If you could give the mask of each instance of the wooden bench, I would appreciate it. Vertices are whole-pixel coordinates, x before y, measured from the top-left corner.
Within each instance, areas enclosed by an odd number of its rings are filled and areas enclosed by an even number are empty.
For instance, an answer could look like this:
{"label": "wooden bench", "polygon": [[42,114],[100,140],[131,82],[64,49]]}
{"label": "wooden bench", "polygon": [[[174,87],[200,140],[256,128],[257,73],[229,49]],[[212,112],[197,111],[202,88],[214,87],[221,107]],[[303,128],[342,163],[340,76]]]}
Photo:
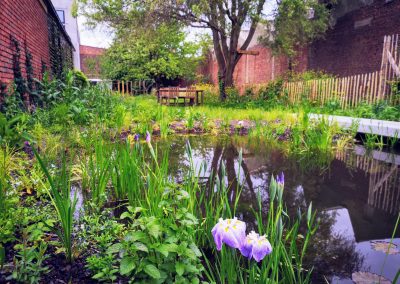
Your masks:
{"label": "wooden bench", "polygon": [[194,87],[183,88],[177,87],[168,87],[166,88],[161,88],[157,90],[157,94],[158,102],[161,104],[171,105],[171,101],[175,105],[181,104],[185,106],[190,105],[190,106],[202,104],[204,99],[203,96],[203,90],[198,90]]}

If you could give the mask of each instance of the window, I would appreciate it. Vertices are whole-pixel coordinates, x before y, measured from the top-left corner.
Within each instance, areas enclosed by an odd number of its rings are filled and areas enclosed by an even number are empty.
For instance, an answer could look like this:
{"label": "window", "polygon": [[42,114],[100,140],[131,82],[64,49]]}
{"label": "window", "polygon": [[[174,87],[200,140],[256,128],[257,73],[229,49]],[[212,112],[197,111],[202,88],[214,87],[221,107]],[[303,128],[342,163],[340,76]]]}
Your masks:
{"label": "window", "polygon": [[65,25],[65,15],[64,10],[56,10],[58,16],[62,24]]}

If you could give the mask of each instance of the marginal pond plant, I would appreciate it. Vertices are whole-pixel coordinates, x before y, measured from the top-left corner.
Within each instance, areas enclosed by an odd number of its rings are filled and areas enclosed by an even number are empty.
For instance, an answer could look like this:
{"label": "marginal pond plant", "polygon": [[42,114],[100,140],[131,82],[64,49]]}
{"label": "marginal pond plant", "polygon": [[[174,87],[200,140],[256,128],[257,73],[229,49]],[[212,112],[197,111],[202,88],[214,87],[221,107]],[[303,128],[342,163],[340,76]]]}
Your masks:
{"label": "marginal pond plant", "polygon": [[67,157],[64,155],[62,159],[61,167],[60,171],[52,176],[49,171],[48,168],[36,150],[34,149],[35,156],[49,182],[49,188],[46,187],[48,195],[56,211],[60,223],[58,227],[53,228],[57,234],[64,248],[66,257],[68,262],[72,262],[73,258],[73,235],[72,235],[74,223],[74,213],[76,208],[77,200],[76,190],[72,198],[71,197],[71,191],[70,174],[67,163]]}

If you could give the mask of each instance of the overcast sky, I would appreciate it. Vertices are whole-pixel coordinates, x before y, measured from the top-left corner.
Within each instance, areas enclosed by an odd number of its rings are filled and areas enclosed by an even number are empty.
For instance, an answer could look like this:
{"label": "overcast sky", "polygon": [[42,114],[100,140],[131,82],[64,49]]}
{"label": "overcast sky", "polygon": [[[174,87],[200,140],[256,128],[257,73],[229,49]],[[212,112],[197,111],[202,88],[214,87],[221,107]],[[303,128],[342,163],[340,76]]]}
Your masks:
{"label": "overcast sky", "polygon": [[[85,26],[85,18],[79,15],[78,19],[78,23],[80,35],[80,39],[81,45],[86,45],[90,46],[106,48],[110,46],[113,40],[113,36],[112,32],[105,27],[106,26],[99,25],[94,29],[90,29]],[[267,1],[264,7],[263,13],[269,17],[271,17],[273,11],[276,6],[276,1]],[[188,38],[196,37],[196,34],[201,33],[203,29],[193,29],[193,31],[189,29],[189,34]]]}

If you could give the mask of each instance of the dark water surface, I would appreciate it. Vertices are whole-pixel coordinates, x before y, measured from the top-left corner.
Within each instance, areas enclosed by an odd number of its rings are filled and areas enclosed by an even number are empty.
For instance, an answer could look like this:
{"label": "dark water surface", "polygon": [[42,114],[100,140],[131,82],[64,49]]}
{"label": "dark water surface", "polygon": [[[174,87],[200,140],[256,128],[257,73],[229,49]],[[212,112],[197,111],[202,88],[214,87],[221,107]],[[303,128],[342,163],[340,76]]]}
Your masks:
{"label": "dark water surface", "polygon": [[[400,155],[376,151],[367,152],[363,147],[357,146],[351,150],[334,154],[326,165],[321,165],[318,159],[304,160],[297,158],[290,158],[281,147],[262,140],[245,137],[178,136],[157,142],[159,148],[169,151],[170,170],[175,178],[179,179],[181,171],[188,167],[189,163],[185,150],[185,144],[189,141],[192,147],[195,165],[199,166],[203,161],[207,161],[208,169],[203,178],[208,176],[211,168],[218,170],[224,162],[229,182],[241,182],[244,188],[240,197],[238,217],[252,223],[251,205],[256,208],[257,195],[260,191],[264,202],[268,203],[268,187],[271,176],[284,171],[285,177],[284,199],[290,216],[295,216],[298,207],[305,209],[311,201],[316,210],[321,223],[309,251],[308,262],[313,264],[316,277],[315,283],[324,283],[324,277],[333,283],[354,283],[350,280],[353,272],[363,271],[382,275],[392,281],[400,267],[400,254],[396,253],[400,250],[400,233],[398,228],[394,241],[395,247],[392,254],[388,255],[374,247],[384,247],[391,239],[400,207]],[[239,150],[242,149],[243,163],[239,165]]]}

